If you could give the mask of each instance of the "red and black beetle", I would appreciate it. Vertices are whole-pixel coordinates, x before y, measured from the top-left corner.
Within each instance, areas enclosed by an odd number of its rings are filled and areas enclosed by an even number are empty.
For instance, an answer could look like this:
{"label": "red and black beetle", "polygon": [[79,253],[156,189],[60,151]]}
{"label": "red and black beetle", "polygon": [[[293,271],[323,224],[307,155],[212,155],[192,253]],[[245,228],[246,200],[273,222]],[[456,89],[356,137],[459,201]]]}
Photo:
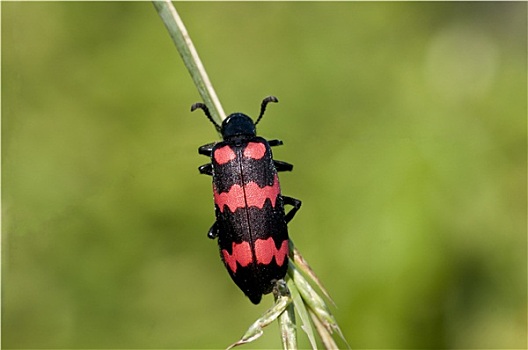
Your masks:
{"label": "red and black beetle", "polygon": [[[260,114],[255,123],[248,115],[240,113],[232,113],[219,126],[212,118],[206,104],[196,103],[191,108],[191,112],[200,107],[221,134],[224,141],[212,143],[199,147],[199,154],[205,155],[211,158],[211,163],[199,167],[200,174],[212,175],[216,220],[208,232],[208,237],[212,239],[217,237],[221,257],[232,279],[254,304],[258,304],[262,296],[271,292],[276,281],[285,277],[288,267],[288,258],[289,246],[287,224],[294,216],[301,205],[301,201],[281,194],[277,172],[291,171],[293,167],[290,163],[273,160],[271,147],[284,144],[279,140],[267,140],[256,135],[256,126],[261,119],[269,102],[278,102],[277,97],[269,96],[262,101]],[[293,205],[292,209],[286,214],[283,205]]]}

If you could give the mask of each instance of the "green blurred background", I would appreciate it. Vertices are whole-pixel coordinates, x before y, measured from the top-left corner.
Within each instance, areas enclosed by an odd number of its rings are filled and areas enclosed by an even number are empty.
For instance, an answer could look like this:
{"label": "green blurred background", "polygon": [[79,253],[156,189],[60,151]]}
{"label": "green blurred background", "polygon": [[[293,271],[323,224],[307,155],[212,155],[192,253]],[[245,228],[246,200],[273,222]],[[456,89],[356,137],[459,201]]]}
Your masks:
{"label": "green blurred background", "polygon": [[[294,172],[281,175],[283,193],[303,200],[303,207],[290,225],[290,234],[329,290],[338,307],[334,312],[352,348],[526,348],[527,333],[526,145],[527,3],[336,3],[188,2],[176,3],[227,113],[239,111],[255,116],[262,98],[273,93],[281,102],[270,107],[258,130],[265,137],[282,139],[286,145],[275,150],[275,158],[295,164]],[[273,303],[268,295],[258,307],[251,304],[231,281],[219,258],[216,243],[205,238],[214,217],[210,178],[198,174],[197,167],[208,160],[197,154],[197,146],[219,139],[203,113],[190,114],[190,104],[201,100],[166,30],[151,3],[42,3],[2,2],[2,332],[4,348],[222,348],[239,338],[250,324]],[[261,339],[245,348],[280,348],[278,328],[272,324]],[[309,346],[301,334],[300,346]]]}

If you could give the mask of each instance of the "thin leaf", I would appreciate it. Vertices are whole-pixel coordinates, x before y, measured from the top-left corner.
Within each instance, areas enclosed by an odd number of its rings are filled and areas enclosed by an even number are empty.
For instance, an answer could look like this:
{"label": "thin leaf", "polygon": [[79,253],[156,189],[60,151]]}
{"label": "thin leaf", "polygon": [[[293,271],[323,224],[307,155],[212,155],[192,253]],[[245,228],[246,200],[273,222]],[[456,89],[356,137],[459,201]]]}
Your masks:
{"label": "thin leaf", "polygon": [[309,308],[316,316],[325,328],[332,334],[335,330],[346,343],[346,341],[336,321],[322,297],[318,295],[294,264],[290,264],[288,272],[295,283],[303,300]]}
{"label": "thin leaf", "polygon": [[[333,338],[331,333],[329,332],[327,328],[323,326],[323,325],[316,315],[310,310],[309,312],[315,326],[326,349],[338,349],[338,347]],[[348,348],[350,348],[349,345]]]}
{"label": "thin leaf", "polygon": [[256,321],[252,324],[240,340],[230,345],[226,350],[228,350],[236,346],[249,343],[259,338],[263,333],[263,328],[265,327],[277,319],[286,309],[290,305],[292,300],[286,284],[284,280],[279,280],[274,288],[274,292],[276,299],[274,305],[269,309]]}
{"label": "thin leaf", "polygon": [[336,306],[333,300],[330,296],[325,287],[324,287],[307,262],[303,257],[300,252],[297,248],[293,246],[293,244],[290,239],[292,247],[292,254],[295,265],[315,283],[325,296],[332,304],[332,305]]}
{"label": "thin leaf", "polygon": [[312,325],[310,321],[310,317],[306,308],[293,279],[289,278],[287,282],[288,287],[290,291],[291,296],[293,300],[293,303],[302,322],[301,327],[306,334],[309,340],[312,349],[317,349],[317,346],[313,329]]}

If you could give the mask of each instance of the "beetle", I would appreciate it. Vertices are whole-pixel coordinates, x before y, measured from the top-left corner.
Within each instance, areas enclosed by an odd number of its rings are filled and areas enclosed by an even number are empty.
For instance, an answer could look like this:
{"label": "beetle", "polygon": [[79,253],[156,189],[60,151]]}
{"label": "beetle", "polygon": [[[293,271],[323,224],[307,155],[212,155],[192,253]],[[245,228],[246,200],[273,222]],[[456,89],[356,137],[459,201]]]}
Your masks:
{"label": "beetle", "polygon": [[[279,139],[267,140],[256,135],[256,126],[262,118],[269,102],[279,102],[275,96],[268,96],[262,101],[259,116],[255,122],[248,116],[242,113],[232,113],[220,125],[214,121],[206,105],[202,103],[192,104],[191,111],[202,109],[207,117],[222,136],[223,141],[210,143],[199,147],[198,153],[211,158],[211,162],[198,168],[200,173],[212,176],[213,192],[216,219],[206,235],[212,239],[218,238],[218,243],[221,259],[234,282],[254,304],[259,304],[263,295],[271,292],[276,282],[285,277],[288,267],[289,240],[287,224],[295,215],[301,205],[301,200],[281,195],[278,172],[293,170],[293,165],[273,159],[271,147],[283,145]],[[291,205],[289,212],[285,213],[284,205]]]}

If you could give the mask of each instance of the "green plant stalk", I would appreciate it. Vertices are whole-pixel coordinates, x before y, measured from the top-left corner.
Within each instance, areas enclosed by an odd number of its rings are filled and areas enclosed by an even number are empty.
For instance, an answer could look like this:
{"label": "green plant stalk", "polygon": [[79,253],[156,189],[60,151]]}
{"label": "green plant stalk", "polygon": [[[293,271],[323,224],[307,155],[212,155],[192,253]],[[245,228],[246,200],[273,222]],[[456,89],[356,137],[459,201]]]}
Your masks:
{"label": "green plant stalk", "polygon": [[183,60],[185,65],[191,76],[197,89],[205,104],[208,108],[214,121],[221,125],[226,116],[219,100],[214,90],[203,65],[183,23],[179,15],[170,0],[163,0],[161,1],[153,1],[153,4],[166,27]]}
{"label": "green plant stalk", "polygon": [[[295,313],[296,308],[302,322],[302,328],[308,336],[312,348],[317,349],[312,326],[309,318],[311,317],[326,348],[337,348],[331,334],[335,331],[345,340],[338,326],[323,299],[311,286],[298,270],[299,269],[314,283],[318,286],[325,296],[333,303],[331,299],[315,274],[290,240],[290,261],[288,269],[289,281],[279,280],[274,290],[275,298],[275,303],[268,311],[252,324],[242,338],[237,342],[232,344],[229,348],[251,342],[260,337],[263,332],[263,328],[278,318],[280,324],[283,349],[297,349]],[[225,118],[225,114],[185,27],[176,10],[169,0],[153,1],[154,6],[165,25],[179,52],[204,102],[208,107],[214,121],[220,125]]]}

